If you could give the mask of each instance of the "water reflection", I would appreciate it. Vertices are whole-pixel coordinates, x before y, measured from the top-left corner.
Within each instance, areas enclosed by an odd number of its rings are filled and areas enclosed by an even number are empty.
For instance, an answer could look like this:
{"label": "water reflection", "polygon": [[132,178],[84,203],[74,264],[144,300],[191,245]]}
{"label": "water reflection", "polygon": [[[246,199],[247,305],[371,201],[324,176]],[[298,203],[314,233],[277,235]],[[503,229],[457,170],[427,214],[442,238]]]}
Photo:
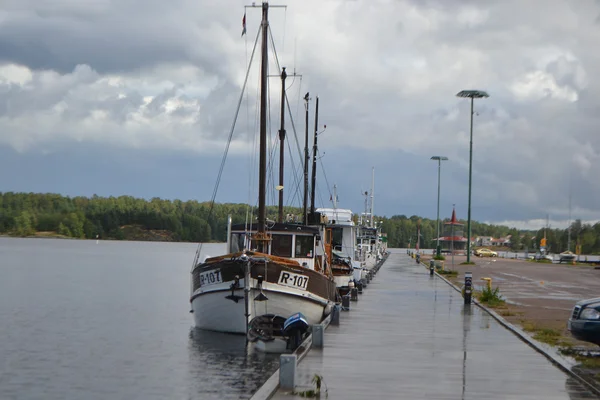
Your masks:
{"label": "water reflection", "polygon": [[230,399],[249,398],[270,376],[279,367],[279,355],[262,353],[254,350],[252,346],[246,346],[246,341],[244,335],[234,335],[205,331],[193,327],[189,334],[189,362],[190,386],[189,399]]}
{"label": "water reflection", "polygon": [[565,388],[569,396],[569,399],[573,400],[594,399],[598,399],[598,397],[591,393],[583,387],[581,383],[575,379],[570,376],[565,380]]}
{"label": "water reflection", "polygon": [[467,353],[467,335],[470,330],[472,311],[471,305],[469,304],[464,306],[462,310],[463,330],[463,341],[462,345],[463,351],[462,379],[462,400],[466,399],[465,398],[466,384],[466,375]]}

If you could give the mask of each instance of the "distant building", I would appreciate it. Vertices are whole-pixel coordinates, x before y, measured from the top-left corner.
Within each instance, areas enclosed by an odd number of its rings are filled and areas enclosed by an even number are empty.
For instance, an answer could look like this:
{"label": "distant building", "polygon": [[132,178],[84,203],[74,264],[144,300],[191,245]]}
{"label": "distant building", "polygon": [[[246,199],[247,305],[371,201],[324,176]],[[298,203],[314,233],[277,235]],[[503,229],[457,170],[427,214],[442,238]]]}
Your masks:
{"label": "distant building", "polygon": [[490,246],[493,244],[494,238],[490,236],[478,236],[476,239],[474,244],[477,246],[482,246],[487,247],[485,246]]}

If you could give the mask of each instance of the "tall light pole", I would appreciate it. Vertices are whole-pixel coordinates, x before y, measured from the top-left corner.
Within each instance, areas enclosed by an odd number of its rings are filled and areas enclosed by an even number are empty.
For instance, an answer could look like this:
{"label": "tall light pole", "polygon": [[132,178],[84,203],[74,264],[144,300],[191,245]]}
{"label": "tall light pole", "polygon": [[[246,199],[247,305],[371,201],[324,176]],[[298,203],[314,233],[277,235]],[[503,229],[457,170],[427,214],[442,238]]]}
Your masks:
{"label": "tall light pole", "polygon": [[471,249],[471,197],[472,175],[472,158],[473,136],[473,115],[474,113],[473,108],[474,98],[486,98],[490,96],[484,91],[474,90],[464,90],[456,94],[457,98],[458,97],[471,99],[470,131],[469,173],[468,196],[468,202],[467,245],[467,262],[470,263]]}
{"label": "tall light pole", "polygon": [[437,231],[436,254],[439,257],[441,254],[441,250],[439,242],[440,230],[439,214],[440,208],[440,184],[441,166],[441,162],[449,159],[444,156],[431,156],[431,160],[438,160],[438,184],[437,207],[437,221],[436,225]]}

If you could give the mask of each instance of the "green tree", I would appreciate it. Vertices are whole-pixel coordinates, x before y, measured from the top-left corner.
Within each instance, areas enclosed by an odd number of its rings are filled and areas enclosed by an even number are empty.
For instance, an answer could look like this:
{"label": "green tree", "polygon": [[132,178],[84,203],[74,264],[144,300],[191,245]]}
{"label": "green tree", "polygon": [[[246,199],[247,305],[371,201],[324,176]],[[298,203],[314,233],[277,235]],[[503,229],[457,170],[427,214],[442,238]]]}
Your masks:
{"label": "green tree", "polygon": [[23,237],[32,235],[36,232],[34,228],[35,224],[35,220],[34,216],[27,211],[21,211],[15,219],[15,233],[19,236]]}
{"label": "green tree", "polygon": [[58,234],[65,236],[70,237],[72,236],[71,232],[67,226],[65,226],[61,221],[59,224],[58,230]]}

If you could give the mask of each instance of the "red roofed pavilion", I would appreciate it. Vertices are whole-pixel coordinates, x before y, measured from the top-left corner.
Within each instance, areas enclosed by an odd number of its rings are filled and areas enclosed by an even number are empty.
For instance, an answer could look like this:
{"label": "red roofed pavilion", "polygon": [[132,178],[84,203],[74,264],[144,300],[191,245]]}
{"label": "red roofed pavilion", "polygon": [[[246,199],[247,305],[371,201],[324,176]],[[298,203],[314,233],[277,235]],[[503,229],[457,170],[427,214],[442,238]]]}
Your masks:
{"label": "red roofed pavilion", "polygon": [[453,208],[451,220],[444,223],[443,232],[443,236],[439,238],[441,248],[443,252],[448,253],[454,252],[455,253],[465,253],[466,249],[467,239],[463,234],[463,226],[465,225],[457,221],[455,209]]}

